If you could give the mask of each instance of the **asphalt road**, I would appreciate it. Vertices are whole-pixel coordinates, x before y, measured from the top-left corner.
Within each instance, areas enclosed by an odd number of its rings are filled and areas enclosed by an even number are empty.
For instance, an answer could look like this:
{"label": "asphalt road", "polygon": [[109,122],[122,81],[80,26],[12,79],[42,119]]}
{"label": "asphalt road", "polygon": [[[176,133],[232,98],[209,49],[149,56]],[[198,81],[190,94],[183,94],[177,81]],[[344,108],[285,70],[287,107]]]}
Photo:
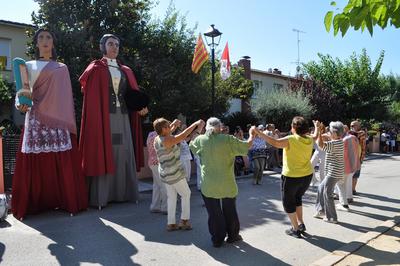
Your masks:
{"label": "asphalt road", "polygon": [[315,197],[315,188],[309,188],[304,200],[304,214],[308,235],[303,239],[295,239],[284,234],[284,230],[289,227],[289,222],[280,202],[280,174],[265,175],[262,186],[254,186],[248,178],[239,180],[239,194],[237,202],[241,225],[241,231],[244,241],[234,245],[226,244],[218,249],[212,247],[207,226],[207,213],[202,204],[201,195],[192,186],[191,211],[193,231],[165,232],[166,215],[149,213],[151,193],[142,193],[142,199],[139,204],[129,203],[112,204],[101,211],[91,209],[73,217],[64,212],[56,211],[28,217],[22,223],[9,216],[6,223],[0,225],[0,265],[178,265],[307,265],[357,238],[362,234],[376,227],[384,221],[400,214],[400,155],[386,155],[372,155],[363,165],[358,190],[360,194],[351,206],[351,212],[338,212],[339,225],[329,224],[313,218]]}

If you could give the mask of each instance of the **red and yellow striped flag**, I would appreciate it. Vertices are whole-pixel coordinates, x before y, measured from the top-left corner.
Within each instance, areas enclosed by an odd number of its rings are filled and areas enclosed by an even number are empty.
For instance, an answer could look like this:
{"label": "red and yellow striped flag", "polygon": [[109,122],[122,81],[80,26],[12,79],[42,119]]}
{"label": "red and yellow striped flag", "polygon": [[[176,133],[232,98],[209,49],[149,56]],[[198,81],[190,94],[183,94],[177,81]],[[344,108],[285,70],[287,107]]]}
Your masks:
{"label": "red and yellow striped flag", "polygon": [[197,74],[198,72],[202,66],[208,59],[209,58],[208,53],[204,44],[201,34],[199,34],[195,48],[195,50],[192,65],[192,71]]}

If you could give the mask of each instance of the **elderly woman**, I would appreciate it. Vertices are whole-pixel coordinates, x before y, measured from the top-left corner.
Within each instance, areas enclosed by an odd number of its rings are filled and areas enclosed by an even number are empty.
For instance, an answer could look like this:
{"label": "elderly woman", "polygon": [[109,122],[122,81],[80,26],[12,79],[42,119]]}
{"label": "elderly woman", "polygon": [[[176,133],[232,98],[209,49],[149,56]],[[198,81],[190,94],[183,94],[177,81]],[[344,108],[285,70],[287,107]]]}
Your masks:
{"label": "elderly woman", "polygon": [[302,197],[308,188],[313,175],[313,169],[310,160],[313,147],[313,139],[309,134],[309,129],[307,121],[303,117],[297,116],[292,119],[291,130],[292,135],[277,139],[267,135],[260,131],[257,131],[258,135],[261,137],[274,147],[283,149],[283,155],[282,184],[282,199],[284,210],[288,214],[292,227],[284,232],[288,235],[299,238],[301,238],[301,233],[306,230],[303,219],[302,202]]}
{"label": "elderly woman", "polygon": [[193,153],[199,155],[202,173],[201,192],[208,214],[208,224],[212,242],[214,247],[221,247],[227,234],[228,235],[227,242],[232,243],[243,239],[239,234],[240,226],[239,220],[236,209],[236,199],[238,190],[234,174],[234,160],[235,156],[246,155],[252,144],[255,128],[253,127],[249,130],[250,138],[246,141],[242,141],[230,135],[221,134],[221,121],[214,117],[207,119],[206,128],[206,133],[198,137],[190,143],[190,147]]}
{"label": "elderly woman", "polygon": [[325,177],[318,188],[316,207],[317,213],[313,216],[316,218],[324,218],[324,221],[331,223],[337,223],[337,215],[335,207],[333,193],[336,183],[343,180],[345,171],[344,170],[345,166],[344,161],[344,144],[342,138],[344,131],[343,123],[338,121],[329,124],[330,141],[324,142],[322,138],[322,133],[319,127],[319,121],[314,121],[315,126],[318,130],[318,146],[324,151],[326,151],[325,166]]}
{"label": "elderly woman", "polygon": [[[180,159],[180,148],[178,144],[188,137],[196,128],[200,133],[204,125],[204,120],[199,120],[194,123],[177,135],[171,135],[175,127],[180,125],[181,121],[175,119],[172,123],[164,118],[158,118],[153,122],[153,126],[158,135],[154,141],[154,145],[159,163],[160,180],[165,183],[167,194],[168,218],[167,231],[174,231],[179,229],[186,230],[191,230],[192,228],[190,221],[190,199],[191,193],[186,178],[186,172]],[[177,194],[181,195],[181,220],[178,226],[176,223],[176,214]]]}

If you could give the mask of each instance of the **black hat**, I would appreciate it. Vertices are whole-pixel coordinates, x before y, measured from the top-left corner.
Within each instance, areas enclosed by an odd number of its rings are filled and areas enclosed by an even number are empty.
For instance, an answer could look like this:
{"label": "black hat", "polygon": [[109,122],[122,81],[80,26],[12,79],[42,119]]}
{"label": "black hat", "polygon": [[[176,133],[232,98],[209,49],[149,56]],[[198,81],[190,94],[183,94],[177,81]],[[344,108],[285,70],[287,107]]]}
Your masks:
{"label": "black hat", "polygon": [[125,94],[124,97],[127,107],[130,111],[139,111],[148,106],[149,105],[150,99],[142,90],[137,90],[127,89]]}

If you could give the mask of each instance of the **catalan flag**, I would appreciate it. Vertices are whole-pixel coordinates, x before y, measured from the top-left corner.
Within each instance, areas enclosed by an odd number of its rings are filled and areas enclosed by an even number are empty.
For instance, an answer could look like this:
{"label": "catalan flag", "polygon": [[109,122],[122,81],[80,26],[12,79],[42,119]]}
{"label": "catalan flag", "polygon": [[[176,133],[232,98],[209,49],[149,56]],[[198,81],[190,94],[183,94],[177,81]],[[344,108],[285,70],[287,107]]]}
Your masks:
{"label": "catalan flag", "polygon": [[195,48],[195,50],[192,65],[192,70],[194,73],[198,73],[203,64],[208,60],[208,53],[204,44],[201,34],[199,34]]}

